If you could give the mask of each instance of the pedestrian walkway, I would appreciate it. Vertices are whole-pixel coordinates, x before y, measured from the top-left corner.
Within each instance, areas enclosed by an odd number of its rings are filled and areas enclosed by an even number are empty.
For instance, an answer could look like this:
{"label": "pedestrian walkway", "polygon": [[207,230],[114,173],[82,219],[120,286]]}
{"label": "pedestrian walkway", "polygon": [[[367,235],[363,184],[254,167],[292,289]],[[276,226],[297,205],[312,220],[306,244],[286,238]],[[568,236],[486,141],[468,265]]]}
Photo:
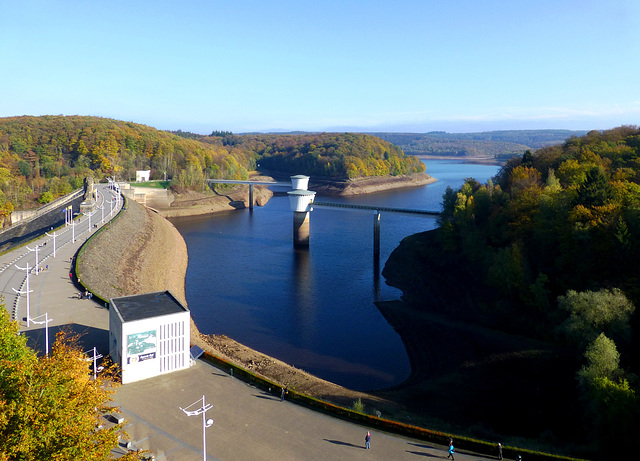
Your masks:
{"label": "pedestrian walkway", "polygon": [[[112,452],[116,455],[124,453],[127,449],[149,449],[157,460],[195,461],[203,459],[203,421],[201,416],[187,416],[181,409],[204,398],[214,406],[205,415],[215,423],[205,430],[207,441],[207,459],[228,461],[243,460],[306,460],[310,461],[359,460],[416,460],[428,458],[446,458],[448,448],[381,432],[327,416],[280,399],[279,389],[269,393],[255,388],[204,362],[198,361],[193,366],[185,370],[118,387],[114,399],[126,421],[124,425],[130,438]],[[30,276],[30,318],[37,319],[46,314],[51,319],[49,335],[52,343],[56,329],[67,327],[84,334],[81,342],[87,351],[96,347],[99,354],[108,355],[108,310],[94,301],[78,298],[79,289],[69,277],[71,259],[89,234],[82,233],[75,243],[69,243],[57,249],[55,258],[47,257],[48,270]],[[25,275],[10,266],[26,264],[26,249],[22,248],[0,258],[0,268],[7,269],[0,274],[0,290],[6,295]],[[18,318],[31,345],[40,350],[45,350],[45,325],[26,325],[26,300],[20,295]],[[494,458],[456,451],[456,460],[481,460]],[[371,450],[365,450],[364,436],[371,430]]]}

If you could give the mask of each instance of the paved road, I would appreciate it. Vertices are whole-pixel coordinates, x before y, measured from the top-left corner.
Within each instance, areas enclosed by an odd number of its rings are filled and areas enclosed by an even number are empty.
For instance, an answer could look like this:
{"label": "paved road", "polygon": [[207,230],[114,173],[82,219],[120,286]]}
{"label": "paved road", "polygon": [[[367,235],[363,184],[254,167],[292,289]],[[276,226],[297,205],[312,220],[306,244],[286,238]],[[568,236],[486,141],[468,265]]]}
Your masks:
{"label": "paved road", "polygon": [[[371,450],[364,450],[364,437],[368,428],[329,417],[288,402],[250,386],[203,362],[199,361],[189,369],[119,387],[114,401],[121,406],[131,447],[151,450],[158,460],[174,460],[179,461],[202,460],[203,426],[201,416],[187,416],[179,409],[194,403],[197,409],[203,395],[214,407],[205,414],[216,422],[206,430],[208,460],[238,461],[287,460],[329,461],[338,460],[418,460],[428,458],[447,458],[445,447],[371,430]],[[85,216],[77,223],[74,232],[76,241],[72,242],[71,228],[56,231],[56,256],[53,258],[53,237],[49,237],[30,244],[29,248],[39,247],[38,266],[49,265],[48,271],[30,274],[29,318],[43,321],[45,313],[50,319],[50,342],[58,328],[66,325],[86,334],[82,340],[87,351],[95,346],[100,354],[108,354],[108,311],[93,301],[77,299],[78,290],[69,278],[70,259],[93,230]],[[35,268],[35,253],[22,248],[0,258],[0,290],[5,297],[8,308],[22,324],[22,330],[29,336],[32,347],[45,350],[45,325],[26,323],[26,293],[17,298],[12,288],[26,292],[26,272],[14,266]],[[460,452],[455,455],[457,460],[479,460],[495,458]],[[99,185],[99,197],[107,197],[105,223],[109,218],[111,193]],[[102,225],[101,210],[92,216],[92,224]],[[126,448],[123,443],[113,454],[125,453]]]}

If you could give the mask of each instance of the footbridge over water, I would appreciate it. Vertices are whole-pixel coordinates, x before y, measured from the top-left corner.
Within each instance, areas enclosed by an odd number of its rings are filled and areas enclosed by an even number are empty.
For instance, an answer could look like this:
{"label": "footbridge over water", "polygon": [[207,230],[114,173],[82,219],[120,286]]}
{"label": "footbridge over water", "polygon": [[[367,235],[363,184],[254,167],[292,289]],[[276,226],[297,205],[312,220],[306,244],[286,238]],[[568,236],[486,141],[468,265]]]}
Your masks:
{"label": "footbridge over water", "polygon": [[346,208],[370,210],[381,212],[391,212],[434,216],[438,216],[442,213],[439,211],[431,211],[427,210],[411,209],[392,207],[382,207],[370,205],[366,205],[342,203],[333,203],[329,202],[313,201],[313,206]]}
{"label": "footbridge over water", "polygon": [[254,189],[254,185],[280,186],[287,187],[292,187],[292,181],[263,181],[241,180],[210,179],[206,181],[210,184],[234,184],[249,185],[249,209],[253,211],[254,201],[253,197]]}
{"label": "footbridge over water", "polygon": [[211,179],[206,181],[210,184],[238,184],[249,185],[249,209],[253,210],[253,185],[260,185],[289,187],[294,190],[288,191],[291,209],[294,213],[293,226],[293,242],[295,247],[304,248],[309,246],[309,213],[315,207],[331,207],[351,209],[369,210],[374,211],[373,243],[374,261],[379,261],[380,247],[380,212],[388,212],[414,214],[429,216],[438,216],[442,213],[438,211],[356,204],[315,201],[315,192],[307,190],[309,177],[302,175],[291,176],[291,181],[265,181]]}

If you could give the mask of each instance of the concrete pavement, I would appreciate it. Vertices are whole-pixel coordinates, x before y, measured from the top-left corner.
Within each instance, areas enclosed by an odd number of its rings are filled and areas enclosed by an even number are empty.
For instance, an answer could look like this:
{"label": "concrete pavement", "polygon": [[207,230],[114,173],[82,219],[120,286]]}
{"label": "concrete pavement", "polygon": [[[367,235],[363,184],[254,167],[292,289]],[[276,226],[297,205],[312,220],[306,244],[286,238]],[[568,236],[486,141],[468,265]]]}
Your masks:
{"label": "concrete pavement", "polygon": [[[188,416],[179,409],[198,402],[204,394],[207,403],[214,404],[205,417],[214,419],[215,423],[205,431],[207,439],[207,459],[228,461],[245,460],[410,460],[447,457],[446,447],[379,432],[318,413],[280,399],[279,395],[266,393],[249,385],[206,363],[199,361],[189,369],[122,386],[117,391],[114,399],[126,419],[125,428],[130,438],[131,448],[150,449],[157,460],[202,460],[203,425],[201,416]],[[42,320],[45,312],[51,319],[49,336],[52,343],[56,329],[70,325],[76,332],[84,332],[83,343],[86,351],[96,346],[99,354],[108,355],[108,311],[95,302],[77,298],[78,289],[69,278],[70,260],[88,235],[89,227],[81,234],[74,244],[70,242],[56,249],[56,258],[42,254],[49,269],[36,275],[30,273],[30,318]],[[25,266],[34,255],[22,248],[0,258],[0,290],[9,298],[13,283],[18,285],[25,272],[14,268],[15,264]],[[45,343],[44,325],[26,325],[26,295],[21,295],[16,315],[33,345],[43,351]],[[495,458],[460,452],[455,454],[458,460],[478,460]],[[364,450],[364,437],[368,429],[372,431],[371,450]],[[16,299],[14,292],[7,306],[12,310]],[[47,237],[47,251],[52,252],[51,238]],[[123,453],[126,448],[118,447],[113,454]],[[33,242],[31,248],[43,242]]]}

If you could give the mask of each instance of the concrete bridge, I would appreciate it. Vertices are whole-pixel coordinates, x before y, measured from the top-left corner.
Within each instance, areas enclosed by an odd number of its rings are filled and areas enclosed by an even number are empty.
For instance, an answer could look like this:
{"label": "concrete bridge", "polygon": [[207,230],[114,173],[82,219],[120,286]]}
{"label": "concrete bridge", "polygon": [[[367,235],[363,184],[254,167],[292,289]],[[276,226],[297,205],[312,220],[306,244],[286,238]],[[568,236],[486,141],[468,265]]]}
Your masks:
{"label": "concrete bridge", "polygon": [[249,209],[253,211],[254,201],[253,197],[254,191],[254,186],[257,185],[280,186],[287,187],[292,187],[291,181],[282,182],[278,181],[262,181],[240,180],[210,179],[206,181],[210,184],[236,184],[249,185]]}
{"label": "concrete bridge", "polygon": [[347,208],[369,210],[381,212],[390,212],[425,215],[432,216],[439,216],[442,212],[435,211],[390,207],[382,207],[369,205],[323,202],[313,200],[313,206]]}
{"label": "concrete bridge", "polygon": [[309,177],[302,175],[291,176],[291,181],[263,181],[211,179],[206,181],[210,184],[242,184],[249,185],[249,209],[253,210],[253,185],[260,185],[290,187],[294,190],[288,192],[290,200],[290,204],[293,215],[293,243],[296,248],[308,248],[310,235],[309,218],[309,212],[313,210],[313,206],[368,210],[374,211],[373,232],[373,243],[374,265],[379,266],[380,244],[380,212],[388,212],[414,214],[429,216],[438,216],[442,213],[438,211],[356,204],[338,203],[319,201],[315,201],[315,192],[307,190]]}

